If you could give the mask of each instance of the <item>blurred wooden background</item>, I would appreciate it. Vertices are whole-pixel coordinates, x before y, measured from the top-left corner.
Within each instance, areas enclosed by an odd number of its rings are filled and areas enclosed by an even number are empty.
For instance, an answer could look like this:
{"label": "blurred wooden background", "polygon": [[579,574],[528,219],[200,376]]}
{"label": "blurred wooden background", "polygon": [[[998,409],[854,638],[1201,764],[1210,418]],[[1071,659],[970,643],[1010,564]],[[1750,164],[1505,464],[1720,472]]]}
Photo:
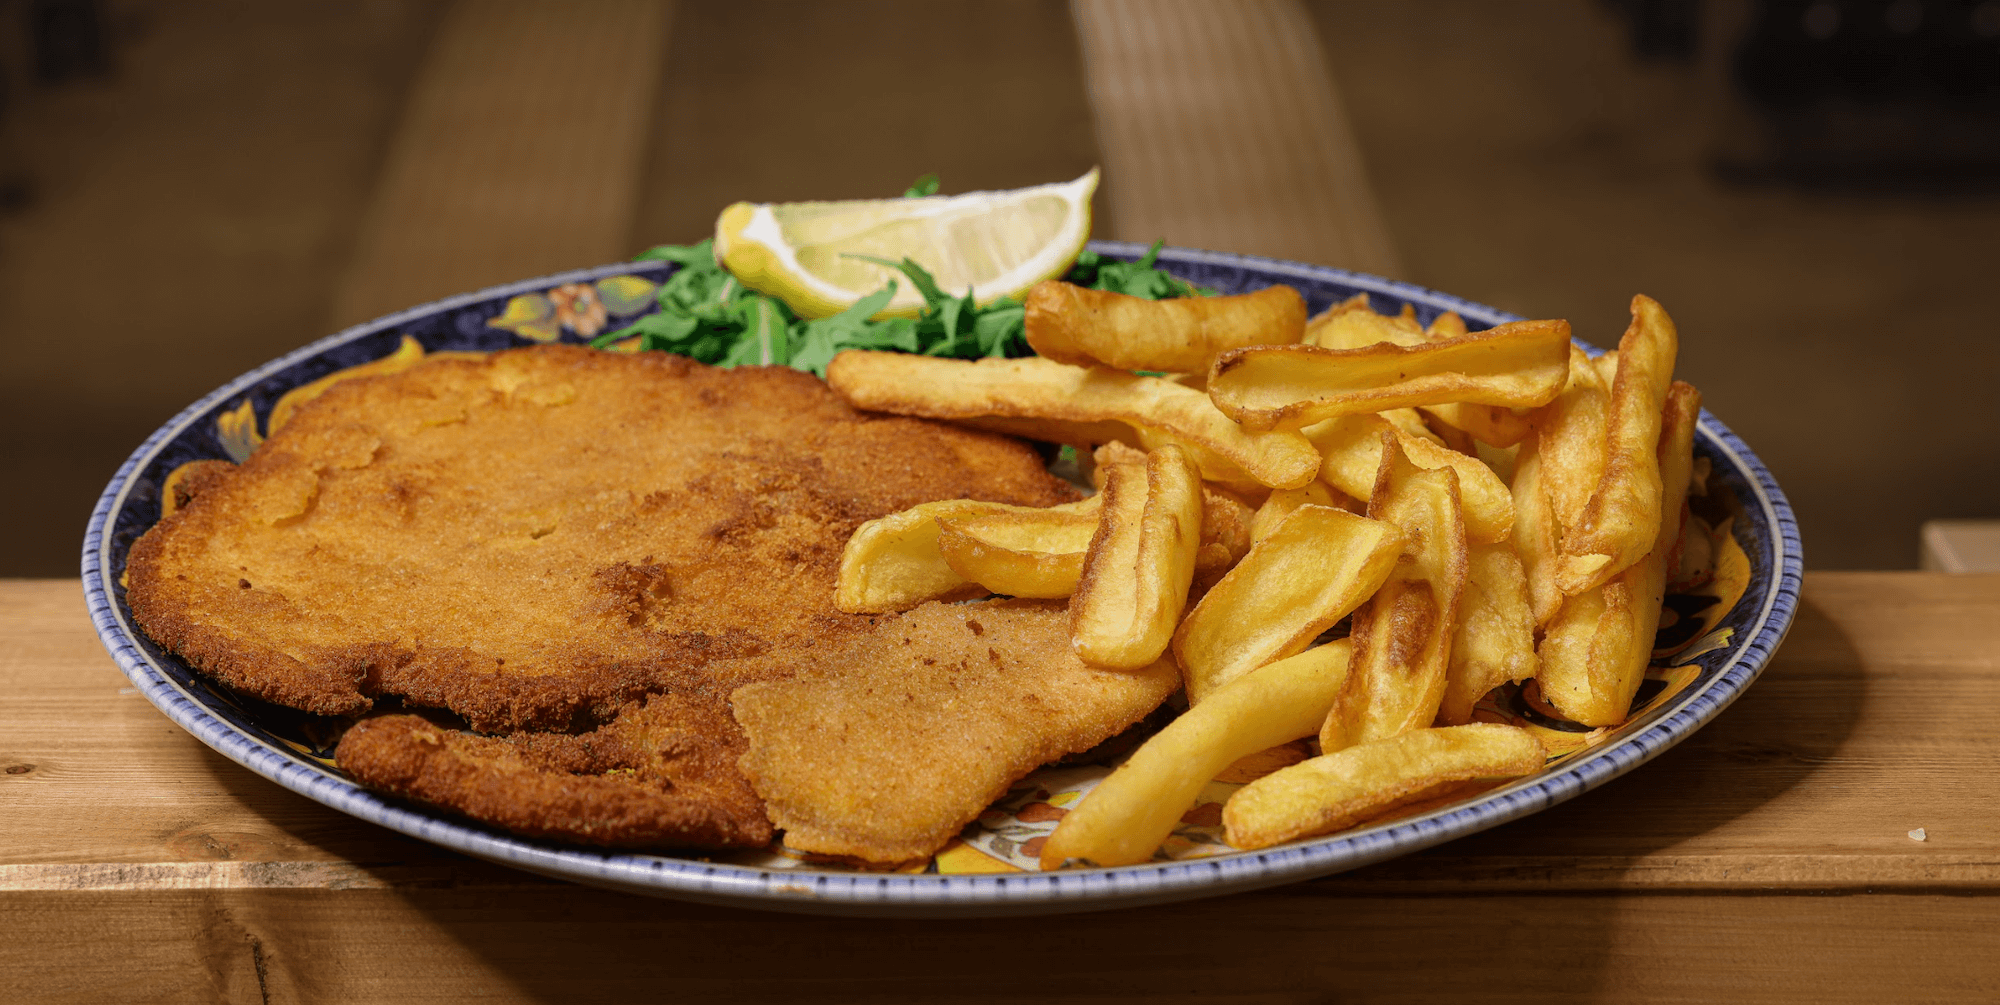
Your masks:
{"label": "blurred wooden background", "polygon": [[[949,192],[1036,184],[1104,165],[1098,235],[1282,256],[1392,274],[1527,315],[1568,317],[1586,339],[1614,341],[1632,292],[1660,298],[1684,331],[1681,371],[1770,464],[1798,507],[1813,568],[1914,567],[1922,519],[2000,517],[2000,461],[1990,400],[2000,374],[1984,302],[2000,243],[2000,199],[1987,195],[1860,192],[1724,180],[1716,160],[1750,128],[1725,66],[1747,3],[1710,3],[1694,45],[1662,60],[1630,14],[1663,5],[1604,2],[1081,0],[779,2],[690,0],[323,4],[112,0],[0,6],[0,189],[1,417],[15,490],[0,495],[0,576],[71,576],[90,503],[122,459],[156,425],[228,377],[341,326],[438,296],[701,238],[728,201],[886,196],[933,170]],[[31,12],[81,8],[97,18],[101,57],[50,70],[37,57]]]}

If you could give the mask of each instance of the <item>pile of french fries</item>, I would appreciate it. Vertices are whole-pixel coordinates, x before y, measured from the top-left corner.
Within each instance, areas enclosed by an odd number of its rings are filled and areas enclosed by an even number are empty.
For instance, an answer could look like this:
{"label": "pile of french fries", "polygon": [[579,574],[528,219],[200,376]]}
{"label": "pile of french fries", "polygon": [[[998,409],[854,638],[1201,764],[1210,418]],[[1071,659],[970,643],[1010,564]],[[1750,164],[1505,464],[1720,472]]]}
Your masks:
{"label": "pile of french fries", "polygon": [[926,504],[864,525],[846,547],[836,601],[849,613],[888,613],[932,601],[992,595],[1069,599],[1071,642],[1081,660],[1105,668],[1144,668],[1170,652],[1183,674],[1188,710],[1146,742],[1066,816],[1042,849],[1041,866],[1134,864],[1152,858],[1204,784],[1244,756],[1313,737],[1319,753],[1238,789],[1223,809],[1227,841],[1254,850],[1441,802],[1541,769],[1548,754],[1530,731],[1474,719],[1474,706],[1495,686],[1533,680],[1546,704],[1580,725],[1609,727],[1624,720],[1649,662],[1666,586],[1679,562],[1700,394],[1672,377],[1678,338],[1658,303],[1639,295],[1618,350],[1593,359],[1572,345],[1566,321],[1523,321],[1473,333],[1451,312],[1422,327],[1411,310],[1384,316],[1362,294],[1309,320],[1297,291],[1279,286],[1240,296],[1151,301],[1046,282],[1027,297],[1027,335],[1039,358],[964,361],[888,352],[846,351],[829,366],[828,383],[857,409],[935,418],[1077,447],[1099,492],[1081,502],[1039,510],[964,499]]}

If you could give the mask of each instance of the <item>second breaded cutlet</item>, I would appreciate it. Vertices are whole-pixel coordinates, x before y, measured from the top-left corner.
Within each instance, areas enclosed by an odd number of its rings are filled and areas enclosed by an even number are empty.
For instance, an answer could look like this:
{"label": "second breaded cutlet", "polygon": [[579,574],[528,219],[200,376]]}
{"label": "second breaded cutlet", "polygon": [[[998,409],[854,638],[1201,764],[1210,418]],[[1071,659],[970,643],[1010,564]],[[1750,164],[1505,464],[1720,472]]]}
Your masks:
{"label": "second breaded cutlet", "polygon": [[749,739],[741,764],[791,849],[894,864],[932,854],[1020,778],[1051,760],[1095,746],[1144,718],[1181,685],[1179,671],[1169,659],[1132,671],[1088,667],[1071,650],[1067,607],[1063,602],[1007,600],[956,604],[930,603],[822,648],[792,676],[739,687],[731,704]]}

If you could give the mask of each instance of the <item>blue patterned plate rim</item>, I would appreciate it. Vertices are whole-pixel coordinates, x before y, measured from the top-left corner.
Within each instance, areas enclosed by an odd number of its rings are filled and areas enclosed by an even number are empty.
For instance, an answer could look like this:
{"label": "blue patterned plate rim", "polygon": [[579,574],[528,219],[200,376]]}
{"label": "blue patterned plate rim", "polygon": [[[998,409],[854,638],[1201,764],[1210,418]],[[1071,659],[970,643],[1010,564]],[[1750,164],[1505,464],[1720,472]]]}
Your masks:
{"label": "blue patterned plate rim", "polygon": [[[298,755],[240,731],[175,682],[138,644],[138,631],[109,577],[119,558],[108,526],[127,503],[139,472],[200,417],[276,373],[339,346],[458,308],[615,275],[662,271],[653,263],[619,263],[502,285],[425,304],[345,329],[253,369],[189,406],[149,437],[118,469],[90,516],[83,547],[82,580],[91,619],[110,655],[142,694],[169,718],[224,756],[301,795],[391,830],[479,858],[558,878],[633,892],[740,907],[849,915],[964,917],[1115,909],[1257,889],[1349,870],[1419,850],[1530,814],[1594,788],[1654,758],[1714,717],[1756,679],[1792,624],[1802,573],[1802,545],[1791,507],[1773,477],[1746,444],[1704,408],[1698,428],[1701,446],[1733,467],[1752,497],[1738,502],[1766,530],[1751,567],[1764,566],[1762,596],[1745,595],[1737,604],[1757,604],[1750,626],[1728,650],[1721,672],[1678,696],[1643,730],[1580,753],[1551,770],[1428,814],[1259,851],[1124,867],[1010,874],[894,874],[748,867],[687,858],[588,849],[515,837],[383,798]],[[1251,274],[1262,280],[1328,283],[1459,313],[1474,324],[1494,325],[1519,317],[1414,284],[1332,268],[1238,254],[1165,248],[1159,262],[1183,274],[1204,269]],[[1137,259],[1145,245],[1093,240],[1090,249],[1116,258]]]}

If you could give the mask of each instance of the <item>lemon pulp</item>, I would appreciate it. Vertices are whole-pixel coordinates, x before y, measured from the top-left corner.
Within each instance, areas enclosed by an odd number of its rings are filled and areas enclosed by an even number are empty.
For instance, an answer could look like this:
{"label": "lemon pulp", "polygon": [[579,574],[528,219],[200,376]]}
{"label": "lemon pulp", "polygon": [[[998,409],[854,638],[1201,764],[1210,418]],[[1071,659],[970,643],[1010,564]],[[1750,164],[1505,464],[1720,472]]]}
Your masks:
{"label": "lemon pulp", "polygon": [[834,315],[893,280],[899,284],[896,295],[878,317],[915,316],[924,300],[898,271],[855,256],[868,256],[894,261],[908,257],[931,273],[945,292],[959,295],[970,289],[979,302],[1019,295],[1039,281],[1063,274],[1089,237],[1091,196],[1099,178],[1095,169],[1074,181],[1008,191],[902,199],[731,205],[719,217],[715,245],[718,260],[745,286],[782,299],[802,318]]}

